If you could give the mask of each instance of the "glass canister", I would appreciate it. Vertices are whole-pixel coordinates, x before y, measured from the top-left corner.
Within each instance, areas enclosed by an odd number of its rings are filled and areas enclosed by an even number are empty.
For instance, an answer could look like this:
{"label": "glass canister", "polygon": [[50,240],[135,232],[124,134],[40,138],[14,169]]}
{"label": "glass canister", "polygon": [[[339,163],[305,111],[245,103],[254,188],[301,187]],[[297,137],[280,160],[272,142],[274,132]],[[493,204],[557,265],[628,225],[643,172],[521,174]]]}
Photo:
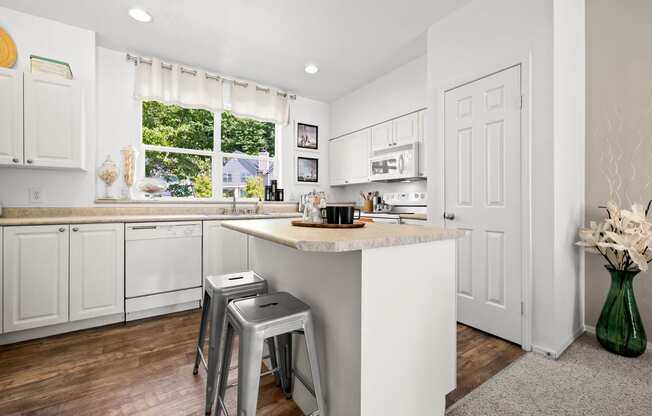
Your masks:
{"label": "glass canister", "polygon": [[123,179],[126,189],[125,195],[127,199],[134,199],[134,190],[133,186],[135,182],[136,168],[136,161],[138,153],[133,146],[129,145],[121,149]]}
{"label": "glass canister", "polygon": [[108,155],[98,170],[98,176],[102,181],[105,185],[105,190],[103,198],[108,199],[113,199],[114,197],[111,191],[111,187],[117,179],[119,175],[119,171],[118,168],[109,155]]}

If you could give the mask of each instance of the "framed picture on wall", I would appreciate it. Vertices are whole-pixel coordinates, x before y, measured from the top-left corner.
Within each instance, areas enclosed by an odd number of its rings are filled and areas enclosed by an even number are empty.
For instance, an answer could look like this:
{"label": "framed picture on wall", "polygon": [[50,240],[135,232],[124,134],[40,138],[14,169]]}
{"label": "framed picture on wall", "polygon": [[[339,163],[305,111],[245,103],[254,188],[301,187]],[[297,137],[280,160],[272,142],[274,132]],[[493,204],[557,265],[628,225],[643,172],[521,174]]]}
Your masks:
{"label": "framed picture on wall", "polygon": [[302,123],[297,123],[297,134],[296,138],[297,142],[297,148],[311,150],[318,150],[318,126]]}
{"label": "framed picture on wall", "polygon": [[319,183],[319,158],[308,157],[297,155],[296,160],[296,177],[298,183]]}

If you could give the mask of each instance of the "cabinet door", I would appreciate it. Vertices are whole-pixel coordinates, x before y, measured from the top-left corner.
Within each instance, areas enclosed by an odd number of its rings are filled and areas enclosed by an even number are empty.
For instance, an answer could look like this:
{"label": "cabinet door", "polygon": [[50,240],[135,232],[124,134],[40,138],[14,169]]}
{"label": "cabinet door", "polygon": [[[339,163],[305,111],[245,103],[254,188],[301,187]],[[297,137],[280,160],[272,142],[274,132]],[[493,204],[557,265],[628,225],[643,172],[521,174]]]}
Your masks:
{"label": "cabinet door", "polygon": [[426,110],[423,110],[418,113],[419,133],[419,164],[418,171],[420,177],[427,177],[427,159],[428,145],[425,134],[425,128]]}
{"label": "cabinet door", "polygon": [[329,141],[329,173],[330,185],[341,185],[345,184],[345,169],[347,162],[346,157],[347,159],[346,138],[349,136],[345,136]]}
{"label": "cabinet door", "polygon": [[83,149],[82,96],[79,82],[49,76],[29,74],[25,73],[24,78],[24,129],[25,163],[29,166],[61,168],[83,168]]}
{"label": "cabinet door", "polygon": [[22,83],[20,74],[12,70],[0,68],[0,165],[19,165],[23,163],[23,150],[22,113],[23,109],[22,96]]}
{"label": "cabinet door", "polygon": [[419,118],[418,113],[413,113],[398,118],[392,121],[393,133],[393,142],[395,146],[418,142],[419,140]]}
{"label": "cabinet door", "polygon": [[247,235],[228,229],[222,227],[220,221],[204,221],[203,226],[203,272],[204,278],[211,275],[218,275],[245,271],[249,269]]}
{"label": "cabinet door", "polygon": [[120,313],[124,312],[124,224],[86,224],[71,226],[70,241],[70,320],[73,321]]}
{"label": "cabinet door", "polygon": [[[0,227],[0,288],[4,287],[3,286],[3,240],[4,242],[3,233],[3,229],[4,228]],[[4,333],[3,326],[4,328],[3,311],[3,300],[2,291],[0,291],[0,334]]]}
{"label": "cabinet door", "polygon": [[369,160],[372,134],[371,129],[367,129],[351,134],[347,140],[347,161],[345,182],[348,184],[369,183]]}
{"label": "cabinet door", "polygon": [[4,331],[9,332],[68,322],[68,286],[69,230],[67,225],[45,226],[5,227],[3,252],[4,256],[3,272],[4,282]]}
{"label": "cabinet door", "polygon": [[389,121],[384,123],[377,125],[371,128],[371,151],[376,151],[385,149],[393,146],[394,141],[393,136],[393,126],[391,121]]}

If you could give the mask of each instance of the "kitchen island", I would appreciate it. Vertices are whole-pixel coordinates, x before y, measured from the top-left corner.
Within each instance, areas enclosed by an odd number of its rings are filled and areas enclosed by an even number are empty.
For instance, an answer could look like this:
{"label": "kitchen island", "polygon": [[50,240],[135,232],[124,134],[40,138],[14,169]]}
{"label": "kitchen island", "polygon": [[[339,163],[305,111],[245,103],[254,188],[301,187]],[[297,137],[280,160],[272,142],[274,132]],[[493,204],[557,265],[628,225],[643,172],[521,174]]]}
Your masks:
{"label": "kitchen island", "polygon": [[[314,316],[320,366],[327,408],[324,416],[419,415],[444,415],[445,395],[455,388],[456,364],[455,282],[456,270],[456,239],[461,235],[458,231],[422,226],[371,223],[360,229],[324,229],[293,227],[288,220],[224,221],[224,227],[252,236],[249,251],[251,268],[268,280],[271,291],[287,291],[311,305]],[[316,408],[314,400],[300,382],[294,381],[293,399],[307,415]],[[295,335],[295,368],[308,380],[310,373],[302,338]]]}

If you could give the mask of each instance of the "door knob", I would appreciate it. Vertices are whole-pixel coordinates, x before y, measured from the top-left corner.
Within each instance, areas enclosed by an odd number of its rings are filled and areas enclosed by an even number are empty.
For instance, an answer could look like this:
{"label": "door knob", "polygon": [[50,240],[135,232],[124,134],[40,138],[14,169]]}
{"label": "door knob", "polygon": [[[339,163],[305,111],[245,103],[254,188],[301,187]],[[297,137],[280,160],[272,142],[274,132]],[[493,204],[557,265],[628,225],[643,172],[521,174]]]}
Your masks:
{"label": "door knob", "polygon": [[455,214],[453,213],[444,212],[444,219],[449,220],[454,220],[455,218]]}
{"label": "door knob", "polygon": [[72,230],[74,232],[78,232],[79,230],[79,228],[77,227],[73,227]]}
{"label": "door knob", "polygon": [[25,161],[29,164],[32,164],[34,162],[30,159],[28,159]]}
{"label": "door knob", "polygon": [[18,158],[14,158],[12,159],[13,163],[19,163],[19,159]]}
{"label": "door knob", "polygon": [[63,227],[61,227],[57,230],[60,232],[64,232],[65,230],[65,228]]}

